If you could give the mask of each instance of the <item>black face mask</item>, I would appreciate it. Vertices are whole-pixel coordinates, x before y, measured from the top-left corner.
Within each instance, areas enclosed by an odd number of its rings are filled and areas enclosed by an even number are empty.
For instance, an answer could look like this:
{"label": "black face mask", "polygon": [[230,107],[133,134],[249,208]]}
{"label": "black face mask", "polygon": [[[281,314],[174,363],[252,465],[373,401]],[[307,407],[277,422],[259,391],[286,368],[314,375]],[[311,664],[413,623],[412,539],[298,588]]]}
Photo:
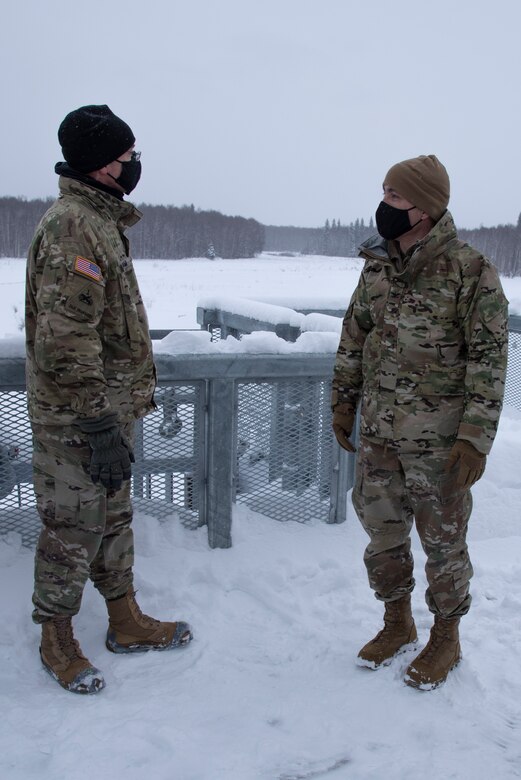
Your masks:
{"label": "black face mask", "polygon": [[128,161],[119,161],[122,167],[121,174],[116,178],[109,174],[119,186],[121,186],[124,191],[127,195],[131,193],[137,185],[140,179],[142,169],[140,159],[140,152],[132,152],[132,158]]}
{"label": "black face mask", "polygon": [[414,206],[408,209],[399,209],[388,204],[382,201],[377,208],[375,216],[378,233],[385,239],[390,240],[396,239],[409,231],[419,223],[422,219],[411,225],[409,217],[409,212],[416,207]]}

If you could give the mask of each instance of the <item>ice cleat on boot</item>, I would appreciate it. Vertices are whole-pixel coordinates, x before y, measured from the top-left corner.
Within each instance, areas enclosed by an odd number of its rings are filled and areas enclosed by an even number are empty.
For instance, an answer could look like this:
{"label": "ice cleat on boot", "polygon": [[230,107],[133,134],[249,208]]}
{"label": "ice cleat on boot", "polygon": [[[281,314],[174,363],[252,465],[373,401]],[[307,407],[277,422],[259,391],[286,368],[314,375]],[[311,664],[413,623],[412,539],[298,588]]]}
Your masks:
{"label": "ice cleat on boot", "polygon": [[409,595],[397,600],[385,603],[384,628],[360,650],[356,660],[357,665],[375,670],[390,663],[395,656],[415,647],[417,640],[417,633],[411,610],[411,599]]}
{"label": "ice cleat on boot", "polygon": [[109,617],[109,626],[106,639],[106,646],[113,653],[125,653],[142,652],[150,650],[165,650],[187,645],[193,638],[191,627],[184,621],[168,622],[159,621],[142,613],[135,599],[135,592],[131,589],[123,596],[114,600],[106,601]]}
{"label": "ice cleat on boot", "polygon": [[462,657],[459,639],[459,618],[445,619],[439,616],[435,616],[435,621],[430,633],[429,641],[421,653],[409,664],[404,677],[404,681],[408,686],[427,691],[432,690],[444,683],[450,671],[458,665]]}
{"label": "ice cleat on boot", "polygon": [[93,694],[98,692],[106,686],[102,673],[88,661],[81,651],[78,643],[74,638],[71,617],[61,617],[49,620],[42,624],[42,639],[40,649],[40,654],[42,663],[47,672],[65,689],[72,692],[82,694]]}

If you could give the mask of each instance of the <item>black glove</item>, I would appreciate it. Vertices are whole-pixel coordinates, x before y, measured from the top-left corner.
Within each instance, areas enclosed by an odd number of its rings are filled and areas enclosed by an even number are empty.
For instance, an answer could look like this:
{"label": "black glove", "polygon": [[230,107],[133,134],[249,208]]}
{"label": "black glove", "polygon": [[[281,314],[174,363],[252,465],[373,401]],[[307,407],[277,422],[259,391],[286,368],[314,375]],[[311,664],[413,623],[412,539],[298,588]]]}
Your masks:
{"label": "black glove", "polygon": [[91,478],[94,483],[100,482],[108,490],[119,490],[123,482],[131,479],[131,462],[136,462],[130,445],[122,432],[115,413],[108,413],[97,418],[90,418],[78,419],[76,422],[82,431],[88,435],[88,440],[92,451],[89,471]]}

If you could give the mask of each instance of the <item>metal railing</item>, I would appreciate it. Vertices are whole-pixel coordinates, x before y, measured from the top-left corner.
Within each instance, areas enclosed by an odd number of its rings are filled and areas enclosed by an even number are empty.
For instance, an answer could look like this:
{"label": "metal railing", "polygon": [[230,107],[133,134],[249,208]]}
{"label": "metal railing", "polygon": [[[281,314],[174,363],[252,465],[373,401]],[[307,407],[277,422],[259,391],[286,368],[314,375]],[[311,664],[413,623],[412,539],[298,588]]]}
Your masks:
{"label": "metal railing", "polygon": [[243,313],[250,305],[253,309],[260,301],[250,301],[243,299],[237,299],[226,306],[206,306],[201,304],[197,305],[197,321],[201,328],[210,332],[214,340],[218,338],[224,339],[231,335],[239,339],[241,335],[251,333],[255,331],[264,331],[273,332],[278,336],[289,342],[295,342],[306,328],[306,315],[311,314],[342,318],[346,312],[334,309],[309,309],[301,308],[297,309],[261,302],[262,317]]}
{"label": "metal railing", "polygon": [[[207,526],[210,547],[230,547],[233,503],[281,520],[343,522],[346,516],[346,496],[354,475],[354,458],[340,449],[330,430],[330,385],[334,356],[317,354],[266,355],[232,354],[156,356],[159,381],[157,396],[159,409],[136,424],[136,462],[133,468],[133,500],[137,509],[165,518],[176,514],[187,527]],[[39,529],[31,483],[31,434],[25,408],[24,360],[20,358],[0,358],[0,427],[6,458],[0,465],[0,531],[18,530],[29,544],[34,542]]]}
{"label": "metal railing", "polygon": [[[345,521],[347,493],[354,480],[354,457],[340,449],[331,433],[329,401],[334,354],[313,354],[265,355],[237,353],[200,355],[156,355],[159,383],[157,392],[158,410],[136,424],[136,461],[133,471],[133,500],[137,509],[165,519],[175,514],[186,527],[207,526],[210,547],[230,547],[233,503],[278,519],[306,522],[315,517],[331,524]],[[25,362],[23,358],[0,358],[0,532],[19,531],[25,543],[34,543],[40,528],[32,489],[31,434],[25,406]],[[521,317],[510,316],[509,355],[505,403],[521,410]]]}
{"label": "metal railing", "polygon": [[[272,308],[279,320],[276,325],[266,318],[261,320],[239,314],[232,308],[207,307],[199,305],[197,309],[197,320],[202,329],[209,331],[212,335],[212,341],[231,335],[237,337],[257,331],[270,331],[289,341],[295,342],[305,329],[305,315],[342,318],[345,311],[333,309],[293,309],[277,306]],[[505,405],[509,405],[521,410],[521,315],[510,315],[508,323],[509,331],[509,356],[504,401]],[[303,315],[301,325],[295,325],[295,314]],[[269,315],[271,305],[264,302],[263,306]],[[281,315],[285,310],[287,314],[286,321],[281,321]]]}

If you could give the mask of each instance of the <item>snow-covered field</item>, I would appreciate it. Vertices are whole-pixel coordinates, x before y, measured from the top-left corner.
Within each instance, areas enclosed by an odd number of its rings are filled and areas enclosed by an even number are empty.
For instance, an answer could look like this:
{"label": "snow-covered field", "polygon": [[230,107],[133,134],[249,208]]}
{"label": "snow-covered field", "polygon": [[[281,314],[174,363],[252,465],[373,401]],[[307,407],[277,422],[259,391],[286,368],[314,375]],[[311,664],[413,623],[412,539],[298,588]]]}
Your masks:
{"label": "snow-covered field", "polygon": [[[232,297],[248,297],[285,305],[305,305],[318,300],[326,304],[323,308],[342,308],[346,306],[361,269],[360,259],[313,256],[287,258],[267,254],[254,259],[221,260],[192,259],[171,261],[161,260],[136,260],[135,265],[152,329],[185,329],[197,328],[196,307],[199,300],[217,296]],[[23,324],[25,260],[0,258],[0,336],[19,334]],[[510,301],[510,313],[521,313],[521,277],[502,279],[506,294]]]}
{"label": "snow-covered field", "polygon": [[[382,608],[369,591],[361,555],[367,541],[351,508],[345,525],[279,523],[239,507],[234,518],[232,549],[209,550],[204,529],[187,530],[172,517],[160,521],[140,512],[136,518],[136,582],[142,607],[158,617],[182,617],[193,623],[195,639],[187,649],[128,657],[111,655],[104,647],[106,620],[103,602],[89,584],[75,628],[85,653],[104,672],[108,687],[96,697],[78,697],[61,690],[42,669],[38,656],[39,629],[31,623],[32,551],[22,547],[17,533],[0,538],[0,710],[0,777],[12,780],[77,780],[117,778],[128,780],[369,780],[505,780],[521,776],[521,552],[520,497],[521,413],[507,406],[485,475],[473,490],[475,506],[468,535],[474,568],[473,607],[461,625],[464,660],[442,688],[428,694],[404,687],[401,676],[412,654],[402,655],[377,673],[354,666],[358,648],[380,627]],[[136,266],[152,328],[196,328],[196,301],[214,295],[254,297],[288,302],[306,298],[345,306],[359,273],[359,261],[334,258],[261,258],[254,260],[136,261]],[[4,259],[0,261],[0,335],[16,334],[22,314],[24,262]],[[431,619],[424,602],[423,554],[415,537],[417,588],[412,598],[421,642],[427,639]],[[521,312],[520,278],[503,282],[514,311]]]}

